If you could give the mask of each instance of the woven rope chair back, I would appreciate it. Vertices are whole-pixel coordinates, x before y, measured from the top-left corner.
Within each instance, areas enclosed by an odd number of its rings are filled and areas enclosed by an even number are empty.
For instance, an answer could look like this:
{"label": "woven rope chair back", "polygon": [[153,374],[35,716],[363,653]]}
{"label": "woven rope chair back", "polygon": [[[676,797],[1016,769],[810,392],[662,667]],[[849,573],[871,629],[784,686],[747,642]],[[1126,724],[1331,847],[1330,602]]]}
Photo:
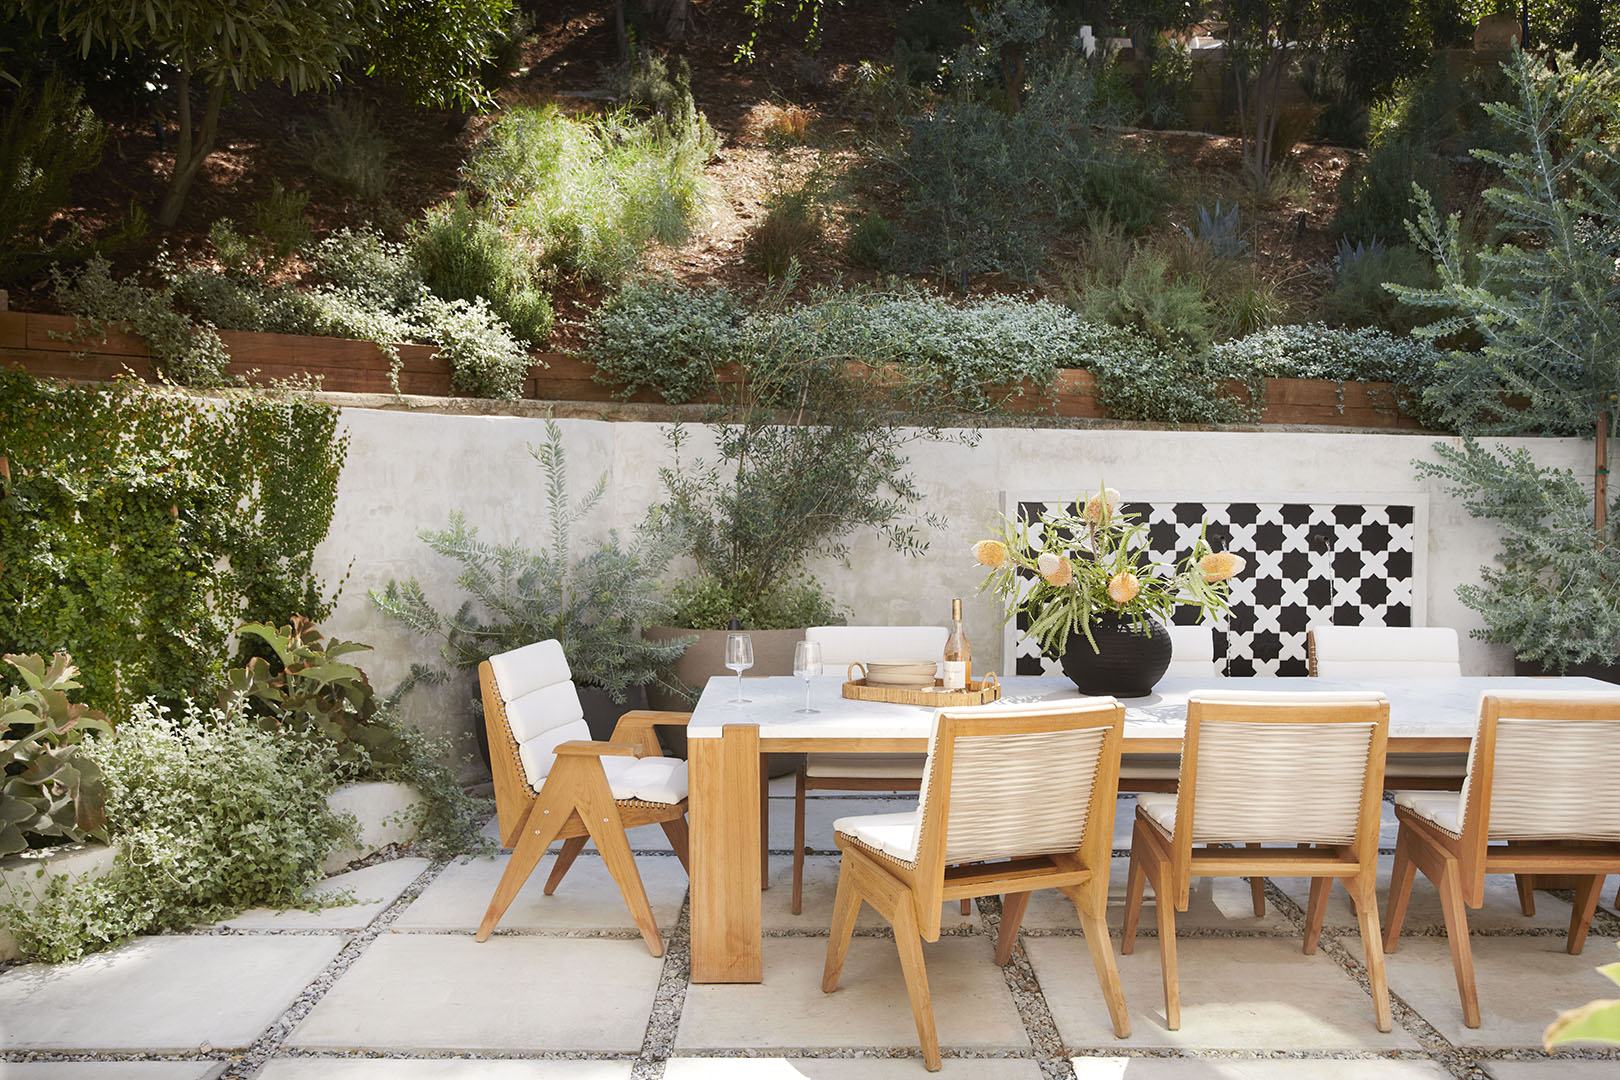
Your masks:
{"label": "woven rope chair back", "polygon": [[[1349,844],[1356,839],[1378,709],[1387,703],[1376,693],[1249,694],[1241,696],[1212,692],[1193,696],[1189,704],[1189,744],[1196,746],[1192,834],[1194,844],[1225,843]],[[1181,783],[1188,784],[1188,769],[1184,760]],[[1187,827],[1178,817],[1177,831]]]}
{"label": "woven rope chair back", "polygon": [[1533,695],[1486,695],[1482,702],[1480,730],[1472,745],[1462,796],[1465,831],[1468,827],[1469,794],[1475,783],[1489,726],[1494,726],[1494,754],[1487,828],[1489,841],[1570,839],[1620,842],[1620,693],[1574,694],[1551,692]]}
{"label": "woven rope chair back", "polygon": [[[945,724],[946,710],[937,715],[923,785],[920,834],[925,834],[929,820],[945,815],[944,865],[1079,851],[1085,839],[1095,788],[1103,770],[1116,704],[1109,698],[1102,707],[1070,704],[1060,707],[957,710],[951,713],[955,723]],[[940,756],[942,734],[951,743],[947,806],[941,807],[932,781]]]}

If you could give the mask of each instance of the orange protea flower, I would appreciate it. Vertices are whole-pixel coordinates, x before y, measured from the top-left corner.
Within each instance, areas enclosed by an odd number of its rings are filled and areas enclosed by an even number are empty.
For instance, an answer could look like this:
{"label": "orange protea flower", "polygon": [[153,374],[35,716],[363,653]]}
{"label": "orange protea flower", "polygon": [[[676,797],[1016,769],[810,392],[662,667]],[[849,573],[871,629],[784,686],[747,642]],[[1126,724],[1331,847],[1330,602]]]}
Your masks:
{"label": "orange protea flower", "polygon": [[1053,553],[1042,553],[1037,560],[1037,567],[1042,577],[1050,584],[1061,587],[1070,583],[1073,579],[1073,570],[1067,559]]}
{"label": "orange protea flower", "polygon": [[1113,601],[1122,604],[1128,603],[1136,597],[1140,590],[1140,583],[1137,577],[1131,573],[1127,571],[1114,575],[1110,580],[1108,586],[1108,594]]}
{"label": "orange protea flower", "polygon": [[1118,507],[1120,498],[1119,492],[1115,489],[1105,488],[1101,493],[1091,495],[1086,501],[1083,515],[1089,523],[1098,524],[1108,519]]}
{"label": "orange protea flower", "polygon": [[1214,583],[1226,580],[1242,572],[1246,566],[1245,559],[1230,553],[1222,552],[1206,555],[1199,560],[1198,567],[1200,573],[1206,582]]}
{"label": "orange protea flower", "polygon": [[1001,568],[1006,564],[1008,553],[1006,545],[1000,541],[994,540],[981,540],[972,546],[973,555],[979,563],[992,568]]}

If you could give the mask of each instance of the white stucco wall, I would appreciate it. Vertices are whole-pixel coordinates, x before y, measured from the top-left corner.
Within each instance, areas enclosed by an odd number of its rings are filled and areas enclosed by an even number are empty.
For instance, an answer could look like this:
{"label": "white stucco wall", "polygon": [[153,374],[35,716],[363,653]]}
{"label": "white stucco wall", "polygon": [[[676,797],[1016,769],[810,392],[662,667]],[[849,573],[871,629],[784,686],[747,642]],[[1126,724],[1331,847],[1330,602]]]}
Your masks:
{"label": "white stucco wall", "polygon": [[[1163,497],[1326,502],[1344,498],[1427,503],[1428,535],[1418,537],[1420,586],[1428,624],[1455,626],[1463,636],[1463,668],[1469,675],[1506,672],[1512,660],[1508,652],[1466,638],[1478,619],[1456,601],[1455,589],[1491,559],[1497,544],[1492,530],[1470,518],[1460,502],[1415,476],[1412,461],[1429,455],[1433,436],[1271,430],[1227,432],[1120,429],[1043,430],[1004,428],[985,430],[977,446],[917,443],[911,461],[929,511],[947,519],[925,556],[911,560],[889,550],[876,534],[856,537],[849,566],[823,565],[813,568],[856,622],[901,624],[946,621],[952,596],[961,596],[978,669],[1005,670],[999,612],[993,601],[975,591],[982,576],[968,551],[1003,507],[1006,493],[1059,495],[1094,489],[1102,479],[1129,498]],[[433,647],[407,634],[371,604],[366,591],[414,575],[443,609],[460,603],[452,564],[433,555],[416,537],[418,529],[443,527],[451,511],[460,510],[488,539],[545,542],[544,500],[539,468],[525,448],[543,438],[542,419],[345,408],[342,418],[352,440],[330,535],[318,552],[317,567],[331,582],[350,574],[328,630],[377,647],[366,666],[379,690],[393,687],[414,661],[434,659]],[[561,419],[575,498],[606,469],[608,491],[578,539],[613,528],[632,530],[659,493],[658,468],[668,460],[663,424]],[[428,730],[459,733],[470,726],[476,689],[470,681],[452,689],[414,693],[407,715]],[[1547,464],[1581,470],[1590,467],[1590,447],[1576,440],[1513,440]]]}

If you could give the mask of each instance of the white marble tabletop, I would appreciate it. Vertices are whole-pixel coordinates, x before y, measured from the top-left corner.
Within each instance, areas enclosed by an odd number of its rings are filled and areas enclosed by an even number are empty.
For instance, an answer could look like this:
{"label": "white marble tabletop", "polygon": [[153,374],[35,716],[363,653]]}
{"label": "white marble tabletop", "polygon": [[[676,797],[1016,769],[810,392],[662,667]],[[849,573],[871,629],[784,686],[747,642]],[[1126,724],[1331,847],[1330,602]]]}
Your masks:
{"label": "white marble tabletop", "polygon": [[[1620,687],[1594,679],[1499,677],[1344,679],[1330,678],[1179,678],[1163,678],[1149,697],[1126,699],[1126,739],[1179,738],[1184,734],[1186,697],[1197,690],[1247,690],[1282,692],[1364,690],[1381,691],[1390,701],[1392,738],[1472,738],[1476,725],[1481,693],[1554,690],[1616,692]],[[760,739],[928,738],[935,710],[925,707],[847,699],[842,696],[843,676],[823,675],[810,679],[810,704],[819,711],[809,715],[797,712],[804,704],[804,681],[791,675],[744,679],[742,692],[748,704],[733,704],[739,690],[735,676],[714,676],[705,687],[686,729],[689,738],[718,738],[726,724],[758,724]],[[1004,678],[1002,703],[1028,703],[1080,698],[1074,684],[1065,677],[1021,677]]]}

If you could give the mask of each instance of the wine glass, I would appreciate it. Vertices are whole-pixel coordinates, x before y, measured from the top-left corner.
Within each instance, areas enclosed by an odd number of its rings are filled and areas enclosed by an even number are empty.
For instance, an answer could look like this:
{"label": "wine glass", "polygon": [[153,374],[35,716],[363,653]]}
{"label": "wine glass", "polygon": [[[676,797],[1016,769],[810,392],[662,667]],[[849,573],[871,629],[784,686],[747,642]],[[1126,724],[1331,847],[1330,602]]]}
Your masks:
{"label": "wine glass", "polygon": [[737,695],[732,704],[745,704],[751,702],[742,696],[743,685],[741,673],[754,665],[754,659],[751,638],[747,633],[731,633],[727,635],[724,667],[737,673]]}
{"label": "wine glass", "polygon": [[820,713],[818,709],[811,708],[809,702],[811,677],[821,674],[823,669],[820,642],[800,641],[795,645],[794,674],[804,680],[805,688],[805,706],[795,712],[803,714]]}

